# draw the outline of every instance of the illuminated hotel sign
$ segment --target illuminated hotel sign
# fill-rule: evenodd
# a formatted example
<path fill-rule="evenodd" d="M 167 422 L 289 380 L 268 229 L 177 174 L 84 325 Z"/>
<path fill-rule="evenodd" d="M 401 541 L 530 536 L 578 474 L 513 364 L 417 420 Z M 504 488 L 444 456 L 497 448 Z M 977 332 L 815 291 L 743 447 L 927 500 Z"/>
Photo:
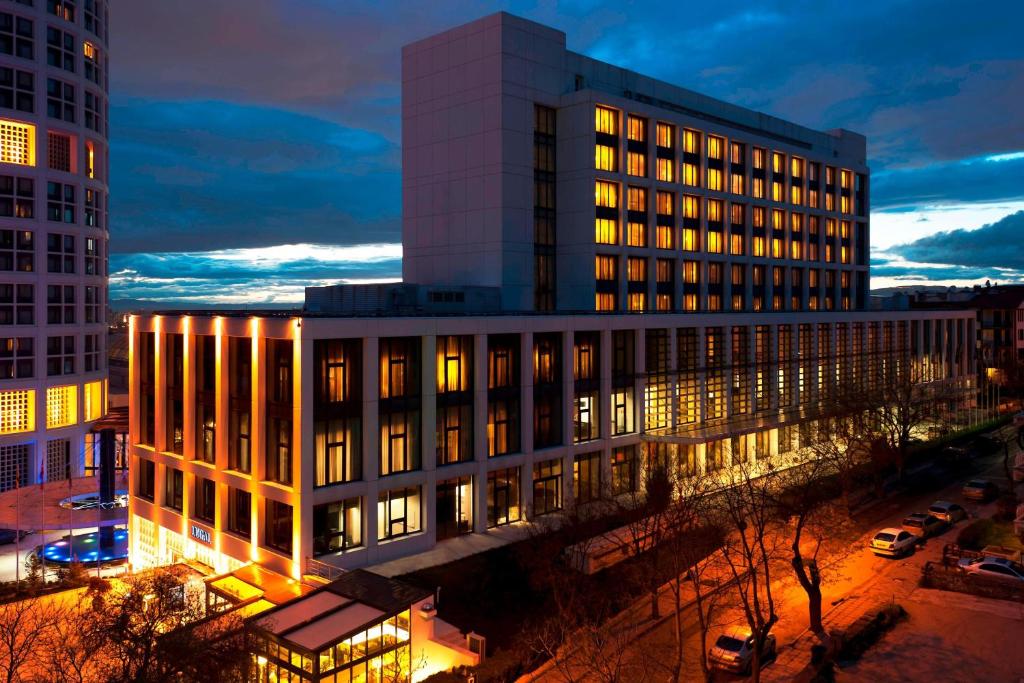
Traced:
<path fill-rule="evenodd" d="M 212 540 L 210 532 L 194 524 L 190 524 L 190 534 L 193 538 L 202 542 L 208 545 L 212 544 Z"/>

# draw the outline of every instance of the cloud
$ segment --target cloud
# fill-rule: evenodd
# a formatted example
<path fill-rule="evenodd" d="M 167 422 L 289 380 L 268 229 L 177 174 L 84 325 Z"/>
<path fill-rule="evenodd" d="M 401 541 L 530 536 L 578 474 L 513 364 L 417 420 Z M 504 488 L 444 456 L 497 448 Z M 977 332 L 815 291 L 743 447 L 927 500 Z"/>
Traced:
<path fill-rule="evenodd" d="M 1024 152 L 1010 152 L 1002 154 L 931 163 L 909 168 L 901 168 L 872 173 L 871 206 L 877 210 L 907 208 L 946 204 L 963 204 L 971 202 L 991 202 L 1024 199 Z"/>
<path fill-rule="evenodd" d="M 398 280 L 401 276 L 401 245 L 392 243 L 370 243 L 343 247 L 313 244 L 292 244 L 263 249 L 257 248 L 151 254 L 116 254 L 111 257 L 111 299 L 118 300 L 200 304 L 247 303 L 302 303 L 305 286 Z"/>
<path fill-rule="evenodd" d="M 889 250 L 908 260 L 929 263 L 949 263 L 968 268 L 991 269 L 1009 269 L 1013 271 L 1024 271 L 1024 242 L 1020 239 L 1024 231 L 1024 211 L 1018 211 L 992 223 L 973 230 L 958 229 L 940 232 L 919 239 L 908 244 L 895 247 Z"/>
<path fill-rule="evenodd" d="M 357 244 L 370 240 L 397 241 L 400 235 L 400 182 L 398 146 L 379 135 L 308 116 L 280 110 L 221 102 L 156 102 L 128 99 L 111 108 L 117 129 L 112 141 L 111 249 L 116 252 L 205 251 L 221 248 L 274 245 L 289 241 L 343 244 Z"/>

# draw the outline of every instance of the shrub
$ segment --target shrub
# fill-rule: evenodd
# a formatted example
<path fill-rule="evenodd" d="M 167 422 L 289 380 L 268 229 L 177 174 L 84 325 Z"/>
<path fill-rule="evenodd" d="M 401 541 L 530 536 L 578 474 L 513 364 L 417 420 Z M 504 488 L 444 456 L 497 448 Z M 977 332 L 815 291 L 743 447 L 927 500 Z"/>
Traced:
<path fill-rule="evenodd" d="M 991 535 L 994 522 L 990 519 L 977 519 L 961 529 L 957 537 L 957 544 L 962 548 L 973 550 L 980 550 L 987 544 L 986 539 Z"/>

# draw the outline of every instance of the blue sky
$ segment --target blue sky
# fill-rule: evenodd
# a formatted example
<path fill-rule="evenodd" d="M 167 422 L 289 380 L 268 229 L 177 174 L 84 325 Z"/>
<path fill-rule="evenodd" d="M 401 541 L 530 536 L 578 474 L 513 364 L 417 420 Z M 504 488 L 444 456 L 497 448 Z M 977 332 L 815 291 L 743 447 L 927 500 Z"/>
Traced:
<path fill-rule="evenodd" d="M 1024 4 L 1006 0 L 977 5 L 941 1 L 640 3 L 575 0 L 567 2 L 372 2 L 324 0 L 247 0 L 242 11 L 234 0 L 136 0 L 119 4 L 112 20 L 111 155 L 111 298 L 136 301 L 241 304 L 298 302 L 305 284 L 376 281 L 400 276 L 400 48 L 403 44 L 501 9 L 565 30 L 570 49 L 815 128 L 846 127 L 868 135 L 872 183 L 873 285 L 1024 281 L 1024 42 L 1020 38 Z"/>

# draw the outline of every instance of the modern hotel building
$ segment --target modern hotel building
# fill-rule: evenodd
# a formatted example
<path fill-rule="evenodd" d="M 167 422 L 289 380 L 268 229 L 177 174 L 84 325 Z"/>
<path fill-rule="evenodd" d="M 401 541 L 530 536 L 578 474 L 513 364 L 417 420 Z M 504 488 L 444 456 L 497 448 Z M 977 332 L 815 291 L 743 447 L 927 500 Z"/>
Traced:
<path fill-rule="evenodd" d="M 403 284 L 310 288 L 303 311 L 264 314 L 171 312 L 132 317 L 130 336 L 131 560 L 137 567 L 191 557 L 223 573 L 250 561 L 295 578 L 323 564 L 352 569 L 419 553 L 467 534 L 513 537 L 516 526 L 582 503 L 635 492 L 651 459 L 666 462 L 682 475 L 713 472 L 807 446 L 841 386 L 871 386 L 912 364 L 924 381 L 972 383 L 974 316 L 966 311 L 869 312 L 869 181 L 865 138 L 845 130 L 820 132 L 712 99 L 566 50 L 564 33 L 506 14 L 496 14 L 409 45 L 403 50 Z"/>
<path fill-rule="evenodd" d="M 83 474 L 92 463 L 91 423 L 104 415 L 106 402 L 107 174 L 108 13 L 106 0 L 10 0 L 0 3 L 0 490 Z"/>

